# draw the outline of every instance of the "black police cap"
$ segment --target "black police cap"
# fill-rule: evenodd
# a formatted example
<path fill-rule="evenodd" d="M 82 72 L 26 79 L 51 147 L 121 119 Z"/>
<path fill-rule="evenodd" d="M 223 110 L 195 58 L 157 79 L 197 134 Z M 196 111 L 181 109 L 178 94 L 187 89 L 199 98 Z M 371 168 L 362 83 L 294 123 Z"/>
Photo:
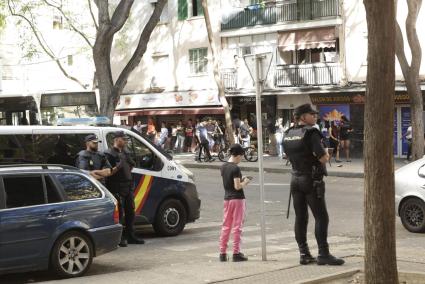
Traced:
<path fill-rule="evenodd" d="M 94 134 L 90 134 L 86 136 L 84 140 L 86 142 L 100 142 L 97 136 L 97 135 Z"/>
<path fill-rule="evenodd" d="M 124 131 L 116 131 L 113 136 L 115 140 L 115 138 L 127 138 L 126 133 L 125 135 Z"/>
<path fill-rule="evenodd" d="M 299 117 L 304 114 L 308 113 L 313 114 L 318 114 L 318 112 L 312 108 L 311 104 L 307 104 L 309 103 L 298 106 L 294 110 L 294 115 L 298 117 Z"/>

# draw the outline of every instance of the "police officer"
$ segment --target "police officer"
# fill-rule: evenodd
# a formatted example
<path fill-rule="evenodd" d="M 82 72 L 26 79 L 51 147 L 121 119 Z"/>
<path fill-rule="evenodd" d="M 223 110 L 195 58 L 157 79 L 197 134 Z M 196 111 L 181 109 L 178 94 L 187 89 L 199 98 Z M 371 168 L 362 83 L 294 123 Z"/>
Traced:
<path fill-rule="evenodd" d="M 303 104 L 294 109 L 294 116 L 296 121 L 295 125 L 287 130 L 284 139 L 284 149 L 292 165 L 292 177 L 290 185 L 290 190 L 293 197 L 294 208 L 296 216 L 295 221 L 295 237 L 299 247 L 300 255 L 300 264 L 308 264 L 316 261 L 316 259 L 311 254 L 307 242 L 308 210 L 309 206 L 315 218 L 315 235 L 319 250 L 319 254 L 317 260 L 318 265 L 342 265 L 345 261 L 334 256 L 329 253 L 329 246 L 327 240 L 329 218 L 326 206 L 324 193 L 325 185 L 322 176 L 327 175 L 326 168 L 326 163 L 329 159 L 329 155 L 326 149 L 322 146 L 320 131 L 313 127 L 316 123 L 317 119 L 317 113 L 310 104 Z"/>
<path fill-rule="evenodd" d="M 98 151 L 98 145 L 99 141 L 97 136 L 93 134 L 85 136 L 86 149 L 79 152 L 76 159 L 76 167 L 89 172 L 89 174 L 104 184 L 105 184 L 105 178 L 112 174 L 112 168 L 109 162 L 103 154 Z"/>
<path fill-rule="evenodd" d="M 112 147 L 105 152 L 107 159 L 114 168 L 112 175 L 108 177 L 106 185 L 110 192 L 114 194 L 118 201 L 121 224 L 125 220 L 125 226 L 119 246 L 126 247 L 127 243 L 134 244 L 144 244 L 145 241 L 135 236 L 134 230 L 135 208 L 133 192 L 133 180 L 131 172 L 132 169 L 135 165 L 135 161 L 130 157 L 130 153 L 127 151 L 126 146 L 127 142 L 125 133 L 122 131 L 118 131 L 114 133 L 114 143 Z"/>

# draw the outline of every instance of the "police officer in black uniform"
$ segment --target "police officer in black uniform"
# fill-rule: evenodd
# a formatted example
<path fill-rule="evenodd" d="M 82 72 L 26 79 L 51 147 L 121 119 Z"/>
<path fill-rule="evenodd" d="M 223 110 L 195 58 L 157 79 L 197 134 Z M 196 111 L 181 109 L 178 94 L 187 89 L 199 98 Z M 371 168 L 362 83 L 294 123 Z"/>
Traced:
<path fill-rule="evenodd" d="M 76 167 L 89 172 L 89 174 L 104 184 L 105 184 L 105 178 L 112 174 L 112 168 L 109 162 L 103 154 L 98 151 L 98 145 L 99 141 L 97 136 L 93 134 L 85 136 L 86 149 L 79 152 L 76 159 Z"/>
<path fill-rule="evenodd" d="M 130 156 L 130 154 L 126 148 L 127 141 L 125 133 L 122 131 L 118 131 L 114 133 L 114 142 L 113 146 L 105 152 L 107 159 L 114 168 L 111 176 L 107 178 L 106 185 L 110 192 L 114 194 L 118 201 L 120 218 L 120 222 L 125 225 L 119 246 L 126 247 L 127 243 L 134 244 L 144 244 L 144 240 L 137 237 L 134 232 L 135 206 L 133 192 L 133 179 L 131 171 L 136 164 L 134 160 Z M 125 223 L 123 222 L 125 218 Z"/>
<path fill-rule="evenodd" d="M 319 250 L 317 264 L 322 265 L 342 265 L 345 261 L 334 256 L 329 253 L 329 246 L 327 240 L 329 219 L 324 195 L 325 187 L 323 177 L 327 175 L 326 168 L 326 163 L 329 159 L 329 155 L 327 151 L 323 146 L 321 142 L 321 133 L 314 126 L 317 120 L 317 113 L 310 104 L 304 104 L 297 107 L 294 111 L 294 116 L 296 121 L 295 125 L 286 131 L 284 142 L 284 149 L 292 165 L 292 176 L 290 187 L 296 216 L 295 221 L 295 237 L 299 247 L 300 255 L 300 264 L 308 264 L 316 261 L 316 259 L 311 254 L 307 242 L 308 210 L 309 206 L 315 218 L 315 235 Z"/>

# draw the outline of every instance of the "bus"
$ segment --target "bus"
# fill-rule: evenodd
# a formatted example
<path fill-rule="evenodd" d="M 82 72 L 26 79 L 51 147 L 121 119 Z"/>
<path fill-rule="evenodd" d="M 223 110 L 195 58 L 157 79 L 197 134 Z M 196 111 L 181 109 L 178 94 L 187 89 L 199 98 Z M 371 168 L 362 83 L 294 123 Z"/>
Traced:
<path fill-rule="evenodd" d="M 68 119 L 90 117 L 94 117 L 98 115 L 98 96 L 96 91 L 81 91 L 79 92 L 46 92 L 26 95 L 22 94 L 0 94 L 0 125 L 57 125 L 58 121 Z"/>

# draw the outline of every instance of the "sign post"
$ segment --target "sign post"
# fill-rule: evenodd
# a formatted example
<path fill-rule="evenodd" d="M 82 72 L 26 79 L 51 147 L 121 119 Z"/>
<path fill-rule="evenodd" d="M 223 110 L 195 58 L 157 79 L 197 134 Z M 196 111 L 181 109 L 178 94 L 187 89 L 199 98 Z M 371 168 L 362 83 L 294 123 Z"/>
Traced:
<path fill-rule="evenodd" d="M 264 186 L 264 177 L 263 154 L 263 146 L 262 123 L 261 100 L 261 96 L 264 82 L 266 81 L 268 72 L 270 67 L 273 55 L 272 53 L 261 53 L 263 54 L 248 55 L 244 57 L 245 62 L 247 67 L 250 72 L 251 76 L 255 83 L 256 89 L 256 108 L 257 130 L 257 143 L 259 176 L 261 219 L 261 238 L 262 258 L 263 262 L 267 260 L 266 243 L 266 233 L 265 212 L 264 201 L 265 197 Z"/>

